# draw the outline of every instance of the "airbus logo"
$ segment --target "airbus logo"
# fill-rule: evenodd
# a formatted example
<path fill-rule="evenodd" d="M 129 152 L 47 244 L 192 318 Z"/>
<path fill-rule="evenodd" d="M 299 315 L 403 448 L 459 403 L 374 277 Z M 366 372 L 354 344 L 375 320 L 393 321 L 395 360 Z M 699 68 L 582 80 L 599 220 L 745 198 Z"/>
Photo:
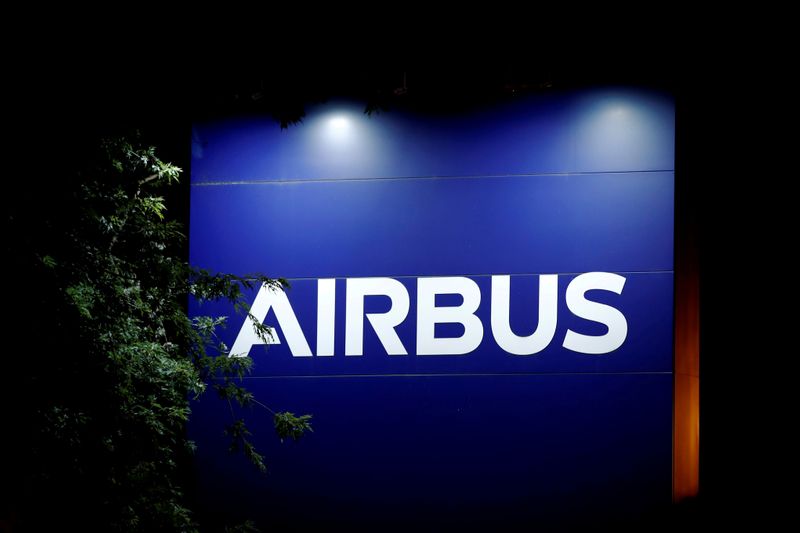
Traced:
<path fill-rule="evenodd" d="M 476 313 L 482 299 L 481 290 L 475 281 L 467 277 L 417 277 L 416 326 L 415 352 L 417 356 L 454 356 L 467 354 L 475 350 L 483 340 L 486 328 Z M 410 300 L 408 290 L 400 281 L 388 277 L 347 278 L 345 283 L 344 356 L 353 357 L 363 356 L 365 317 L 388 355 L 395 356 L 409 355 L 395 328 L 408 319 Z M 567 309 L 577 317 L 605 325 L 608 331 L 601 335 L 585 335 L 568 329 L 560 344 L 565 348 L 578 353 L 596 355 L 609 353 L 619 348 L 626 340 L 628 329 L 627 319 L 618 308 L 587 299 L 587 292 L 597 290 L 621 294 L 626 280 L 622 275 L 604 272 L 590 272 L 576 276 L 567 286 L 565 295 Z M 491 307 L 489 328 L 496 343 L 507 353 L 516 356 L 529 356 L 539 353 L 554 341 L 558 316 L 559 276 L 555 274 L 539 275 L 538 324 L 532 334 L 521 336 L 512 331 L 510 320 L 511 283 L 509 275 L 491 275 Z M 312 351 L 285 291 L 266 286 L 261 287 L 251 307 L 251 314 L 262 323 L 271 308 L 293 357 L 334 357 L 336 311 L 336 279 L 317 279 L 317 322 L 316 351 Z M 270 328 L 270 338 L 262 339 L 256 332 L 249 316 L 242 326 L 230 351 L 232 357 L 248 356 L 252 346 L 260 344 L 278 344 L 282 342 L 274 328 Z M 391 304 L 389 310 L 382 313 L 365 313 L 364 300 L 371 296 L 389 297 Z M 461 324 L 464 333 L 457 337 L 436 337 L 436 324 Z M 436 295 L 460 295 L 462 302 L 456 306 L 436 306 Z"/>

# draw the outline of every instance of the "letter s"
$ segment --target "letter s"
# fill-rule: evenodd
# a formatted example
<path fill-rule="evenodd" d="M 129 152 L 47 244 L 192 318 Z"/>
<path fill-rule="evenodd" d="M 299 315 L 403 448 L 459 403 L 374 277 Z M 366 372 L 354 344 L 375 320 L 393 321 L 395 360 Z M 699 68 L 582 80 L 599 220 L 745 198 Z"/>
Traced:
<path fill-rule="evenodd" d="M 628 327 L 626 319 L 622 313 L 617 309 L 607 305 L 585 299 L 585 293 L 590 290 L 607 290 L 621 295 L 626 279 L 618 274 L 602 272 L 591 272 L 577 276 L 569 285 L 566 292 L 566 303 L 570 311 L 578 317 L 603 324 L 608 327 L 608 332 L 600 336 L 592 336 L 580 334 L 571 330 L 567 331 L 563 344 L 565 348 L 576 352 L 588 354 L 604 354 L 614 351 L 623 344 L 627 336 Z"/>

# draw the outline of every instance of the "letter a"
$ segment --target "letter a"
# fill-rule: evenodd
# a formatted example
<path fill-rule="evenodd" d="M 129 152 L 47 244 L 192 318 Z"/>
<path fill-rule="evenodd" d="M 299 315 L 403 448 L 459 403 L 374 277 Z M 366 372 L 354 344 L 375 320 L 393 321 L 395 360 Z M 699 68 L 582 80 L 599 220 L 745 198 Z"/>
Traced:
<path fill-rule="evenodd" d="M 265 283 L 260 289 L 250 310 L 251 314 L 262 324 L 269 310 L 273 309 L 278 323 L 286 337 L 287 343 L 294 357 L 309 357 L 313 355 L 284 290 L 268 287 Z M 230 351 L 230 357 L 246 357 L 254 344 L 280 344 L 280 340 L 274 328 L 268 328 L 269 334 L 265 342 L 256 332 L 253 322 L 248 315 Z"/>

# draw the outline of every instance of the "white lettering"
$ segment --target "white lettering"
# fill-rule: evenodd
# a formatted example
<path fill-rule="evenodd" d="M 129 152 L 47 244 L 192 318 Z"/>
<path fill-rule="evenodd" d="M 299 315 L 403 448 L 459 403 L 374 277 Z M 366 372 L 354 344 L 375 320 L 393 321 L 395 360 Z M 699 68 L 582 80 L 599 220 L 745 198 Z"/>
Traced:
<path fill-rule="evenodd" d="M 553 338 L 556 330 L 557 320 L 558 276 L 553 274 L 539 276 L 539 290 L 538 323 L 536 330 L 529 336 L 518 336 L 512 330 L 510 324 L 510 276 L 506 275 L 492 276 L 491 315 L 492 332 L 497 343 L 506 352 L 516 355 L 531 355 L 540 352 L 546 348 Z"/>
<path fill-rule="evenodd" d="M 465 277 L 445 277 L 441 278 L 418 278 L 417 317 L 417 355 L 459 355 L 471 352 L 479 346 L 483 338 L 483 326 L 479 318 L 474 314 L 480 305 L 481 297 L 480 289 L 475 281 Z M 450 338 L 435 338 L 435 327 L 436 323 L 461 323 L 464 327 L 464 332 L 460 337 Z M 435 300 L 437 294 L 460 294 L 464 301 L 458 306 L 436 307 Z"/>
<path fill-rule="evenodd" d="M 335 324 L 335 279 L 318 279 L 317 317 L 317 356 L 334 356 Z"/>
<path fill-rule="evenodd" d="M 387 295 L 391 300 L 391 308 L 385 313 L 371 313 L 366 316 L 373 328 L 388 355 L 408 355 L 394 328 L 404 321 L 408 313 L 410 305 L 408 292 L 400 282 L 391 278 L 355 278 L 347 280 L 346 298 L 345 351 L 346 356 L 363 356 L 364 296 Z"/>
<path fill-rule="evenodd" d="M 605 354 L 617 349 L 624 343 L 627 335 L 627 321 L 623 314 L 617 309 L 607 305 L 585 299 L 585 293 L 590 290 L 607 290 L 621 295 L 626 279 L 622 276 L 613 273 L 597 272 L 592 272 L 579 275 L 568 286 L 566 293 L 566 302 L 570 311 L 578 317 L 603 324 L 608 327 L 608 332 L 600 336 L 591 336 L 580 334 L 568 329 L 563 343 L 564 347 L 573 351 L 588 354 Z"/>
<path fill-rule="evenodd" d="M 262 324 L 269 310 L 273 308 L 278 324 L 286 337 L 287 343 L 294 357 L 308 357 L 312 356 L 311 350 L 284 291 L 264 285 L 260 289 L 250 311 L 253 316 Z M 230 357 L 246 357 L 254 344 L 280 344 L 280 340 L 274 328 L 268 328 L 269 332 L 266 341 L 258 335 L 252 321 L 248 315 L 230 351 Z"/>
<path fill-rule="evenodd" d="M 467 277 L 425 277 L 417 279 L 416 355 L 422 356 L 435 355 L 462 355 L 475 351 L 483 342 L 484 326 L 477 314 L 482 296 L 478 283 Z M 345 356 L 363 356 L 365 316 L 388 355 L 408 355 L 395 329 L 406 320 L 410 307 L 409 293 L 402 283 L 391 278 L 352 278 L 346 280 L 345 325 Z M 628 329 L 627 319 L 617 308 L 587 299 L 586 292 L 593 290 L 603 290 L 621 294 L 627 280 L 621 275 L 603 272 L 590 272 L 575 277 L 566 289 L 566 307 L 577 317 L 605 325 L 609 330 L 602 335 L 585 335 L 568 329 L 562 344 L 565 349 L 584 354 L 606 354 L 619 348 L 626 340 Z M 531 355 L 539 353 L 549 346 L 555 335 L 558 319 L 558 274 L 539 275 L 538 318 L 536 328 L 530 335 L 521 336 L 514 333 L 510 323 L 511 275 L 496 275 L 491 277 L 491 330 L 497 345 L 506 352 L 515 355 Z M 312 353 L 285 291 L 264 285 L 260 289 L 251 308 L 251 315 L 261 324 L 272 308 L 293 357 L 311 357 Z M 317 357 L 333 357 L 335 351 L 336 279 L 318 279 L 317 284 Z M 275 328 L 267 327 L 267 338 L 260 337 L 251 318 L 247 316 L 230 352 L 231 358 L 248 356 L 253 344 L 282 344 Z M 364 313 L 365 299 L 369 296 L 384 296 L 390 299 L 390 309 L 382 313 Z M 436 337 L 436 324 L 462 324 L 464 331 L 459 337 Z M 436 296 L 447 294 L 458 295 L 463 299 L 460 305 L 436 307 Z"/>

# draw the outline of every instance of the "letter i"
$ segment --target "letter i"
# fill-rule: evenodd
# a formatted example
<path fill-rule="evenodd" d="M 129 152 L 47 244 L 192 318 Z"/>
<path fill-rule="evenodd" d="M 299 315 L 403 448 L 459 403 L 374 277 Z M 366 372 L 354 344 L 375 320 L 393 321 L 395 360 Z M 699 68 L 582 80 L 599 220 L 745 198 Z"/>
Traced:
<path fill-rule="evenodd" d="M 334 356 L 335 320 L 335 279 L 318 279 L 317 340 L 317 356 Z"/>

